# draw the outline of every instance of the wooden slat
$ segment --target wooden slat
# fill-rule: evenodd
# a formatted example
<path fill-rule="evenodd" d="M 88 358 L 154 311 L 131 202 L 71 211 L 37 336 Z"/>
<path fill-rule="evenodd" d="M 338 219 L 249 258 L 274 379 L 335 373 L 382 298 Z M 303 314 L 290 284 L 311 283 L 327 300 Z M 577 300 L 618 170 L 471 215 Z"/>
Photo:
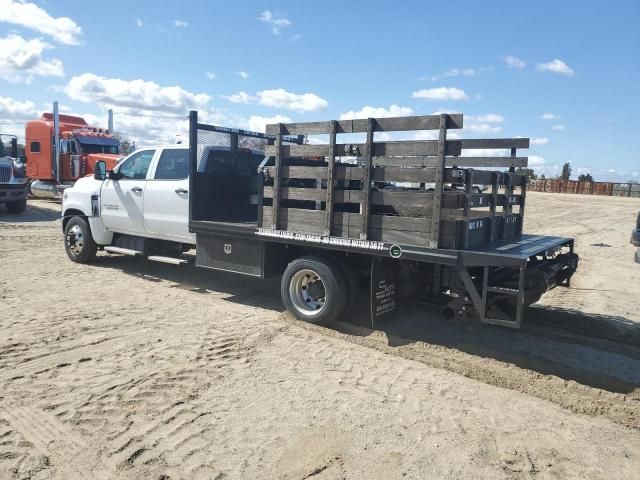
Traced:
<path fill-rule="evenodd" d="M 328 179 L 328 169 L 323 165 L 318 167 L 298 166 L 282 166 L 281 173 L 282 178 L 315 179 Z M 355 180 L 362 179 L 364 173 L 362 169 L 357 166 L 350 166 L 336 165 L 335 170 L 335 180 Z M 275 173 L 275 167 L 271 166 L 263 169 L 270 177 L 274 177 Z"/>
<path fill-rule="evenodd" d="M 325 235 L 331 235 L 333 220 L 334 203 L 335 175 L 336 140 L 337 127 L 336 122 L 332 120 L 330 123 L 330 132 L 328 166 L 328 174 L 326 198 L 325 231 L 324 231 Z"/>
<path fill-rule="evenodd" d="M 436 177 L 436 168 L 420 168 L 384 167 L 373 168 L 373 181 L 402 182 L 425 183 L 434 182 Z"/>
<path fill-rule="evenodd" d="M 469 220 L 470 216 L 472 201 L 473 188 L 474 182 L 474 169 L 467 169 L 465 172 L 465 199 L 463 213 L 465 220 Z M 469 229 L 465 227 L 462 240 L 463 248 L 468 248 L 469 242 Z"/>
<path fill-rule="evenodd" d="M 490 217 L 490 211 L 486 210 L 477 210 L 471 209 L 467 212 L 463 209 L 447 209 L 443 208 L 441 212 L 442 218 L 444 220 L 463 220 L 481 218 L 486 218 Z"/>
<path fill-rule="evenodd" d="M 498 204 L 498 186 L 500 174 L 499 172 L 493 172 L 492 176 L 491 187 L 491 193 L 490 216 L 490 241 L 493 242 L 496 236 L 495 222 L 496 212 L 496 208 Z"/>
<path fill-rule="evenodd" d="M 495 167 L 499 168 L 512 167 L 528 167 L 528 157 L 467 157 L 461 156 L 459 157 L 447 157 L 446 162 L 446 167 L 475 167 L 473 168 L 482 167 Z"/>
<path fill-rule="evenodd" d="M 373 145 L 373 157 L 420 156 L 432 156 L 437 155 L 438 149 L 438 141 L 428 140 L 422 141 L 401 141 L 375 142 Z M 302 145 L 282 145 L 282 154 L 284 158 L 297 157 L 325 157 L 329 155 L 329 144 L 306 144 Z M 446 142 L 446 154 L 455 156 L 461 153 L 461 140 L 453 140 Z M 366 147 L 366 143 L 355 143 L 351 144 L 336 144 L 336 154 L 344 156 L 345 146 L 356 148 L 364 155 Z M 276 152 L 276 145 L 267 145 L 264 152 L 268 156 L 275 156 Z"/>
<path fill-rule="evenodd" d="M 313 210 L 286 208 L 282 208 L 279 216 L 283 229 L 296 232 L 322 234 L 324 230 L 324 212 Z M 379 231 L 411 232 L 417 235 L 424 236 L 429 233 L 430 227 L 429 219 L 386 215 L 370 215 L 370 232 Z M 335 212 L 333 221 L 336 234 L 341 233 L 343 237 L 349 231 L 349 237 L 353 238 L 361 232 L 361 214 L 355 213 Z M 273 215 L 272 208 L 266 205 L 263 209 L 263 215 L 267 217 Z"/>
<path fill-rule="evenodd" d="M 324 190 L 320 190 L 316 188 L 306 188 L 280 187 L 280 196 L 281 200 L 299 200 L 320 201 L 324 201 L 326 198 L 326 194 Z M 264 198 L 273 198 L 273 187 L 265 186 L 264 189 Z"/>
<path fill-rule="evenodd" d="M 429 245 L 433 248 L 438 248 L 438 239 L 439 241 L 443 187 L 443 181 L 445 169 L 445 157 L 447 153 L 446 142 L 447 125 L 446 114 L 441 114 L 439 125 L 439 136 L 437 153 L 438 161 L 435 171 L 434 179 L 435 183 L 435 192 L 431 218 L 431 224 L 429 241 Z"/>
<path fill-rule="evenodd" d="M 279 217 L 280 208 L 279 210 L 280 202 L 279 190 L 281 185 L 282 171 L 283 160 L 282 143 L 282 124 L 278 124 L 278 130 L 276 138 L 275 153 L 275 165 L 273 169 L 274 186 L 273 187 L 273 209 L 271 219 L 271 229 L 278 229 Z"/>
<path fill-rule="evenodd" d="M 373 154 L 374 146 L 373 142 L 375 127 L 375 120 L 369 117 L 368 121 L 367 134 L 364 157 L 364 175 L 362 185 L 361 214 L 361 228 L 360 239 L 367 239 L 367 236 L 369 227 L 370 205 L 369 199 L 371 187 L 372 165 Z"/>
<path fill-rule="evenodd" d="M 413 168 L 391 167 L 375 167 L 372 172 L 372 180 L 377 181 L 416 182 L 414 183 L 428 182 L 433 182 L 435 178 L 435 168 Z M 315 179 L 324 179 L 328 178 L 328 169 L 321 167 L 283 166 L 280 171 L 282 178 Z M 350 166 L 336 165 L 335 170 L 335 180 L 360 180 L 364 178 L 364 169 L 357 166 Z M 271 166 L 265 168 L 266 173 L 270 176 L 275 178 L 275 167 Z"/>
<path fill-rule="evenodd" d="M 505 139 L 462 139 L 462 149 L 500 149 L 523 148 L 529 148 L 529 138 L 507 138 Z"/>
<path fill-rule="evenodd" d="M 439 115 L 429 115 L 427 116 L 397 117 L 385 118 L 375 118 L 375 131 L 403 131 L 426 130 L 434 130 L 439 128 Z M 322 122 L 289 123 L 283 125 L 283 134 L 288 135 L 305 135 L 328 134 L 330 130 L 330 122 L 324 121 Z M 340 120 L 336 122 L 336 133 L 362 133 L 367 131 L 367 119 L 356 119 L 352 120 Z M 449 116 L 447 128 L 454 129 L 458 129 L 463 128 L 463 114 L 453 114 Z M 275 135 L 278 130 L 276 124 L 269 124 L 266 128 L 267 135 Z"/>

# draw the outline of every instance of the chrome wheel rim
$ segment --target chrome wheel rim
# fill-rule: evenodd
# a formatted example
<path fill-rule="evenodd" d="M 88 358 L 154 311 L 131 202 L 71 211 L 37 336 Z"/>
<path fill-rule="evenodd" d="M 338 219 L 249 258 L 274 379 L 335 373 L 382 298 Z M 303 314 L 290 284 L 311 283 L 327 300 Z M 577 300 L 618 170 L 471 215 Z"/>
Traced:
<path fill-rule="evenodd" d="M 66 237 L 66 244 L 68 249 L 74 257 L 79 256 L 82 252 L 84 244 L 84 238 L 82 230 L 79 225 L 73 225 L 68 231 Z"/>
<path fill-rule="evenodd" d="M 303 269 L 294 274 L 289 284 L 289 296 L 292 304 L 297 311 L 301 314 L 308 317 L 319 315 L 324 309 L 326 304 L 326 291 L 324 282 L 318 273 L 308 269 Z"/>

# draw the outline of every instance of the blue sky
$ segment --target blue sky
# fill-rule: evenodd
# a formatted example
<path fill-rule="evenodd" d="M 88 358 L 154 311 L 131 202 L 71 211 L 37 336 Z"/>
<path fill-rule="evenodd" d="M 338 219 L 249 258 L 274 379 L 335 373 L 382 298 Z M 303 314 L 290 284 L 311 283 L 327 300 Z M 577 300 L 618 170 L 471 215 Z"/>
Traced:
<path fill-rule="evenodd" d="M 258 1 L 106 2 L 0 0 L 0 130 L 22 134 L 24 121 L 50 108 L 51 101 L 58 100 L 65 112 L 82 114 L 104 127 L 107 107 L 115 110 L 116 130 L 141 144 L 172 141 L 176 133 L 185 133 L 187 110 L 197 108 L 210 123 L 261 129 L 267 122 L 324 120 L 329 118 L 433 113 L 437 111 L 465 112 L 465 137 L 531 137 L 530 164 L 540 173 L 557 174 L 563 162 L 570 161 L 576 173 L 589 170 L 597 180 L 640 180 L 640 160 L 637 149 L 640 70 L 640 1 L 597 2 L 593 1 L 483 2 L 373 1 Z"/>

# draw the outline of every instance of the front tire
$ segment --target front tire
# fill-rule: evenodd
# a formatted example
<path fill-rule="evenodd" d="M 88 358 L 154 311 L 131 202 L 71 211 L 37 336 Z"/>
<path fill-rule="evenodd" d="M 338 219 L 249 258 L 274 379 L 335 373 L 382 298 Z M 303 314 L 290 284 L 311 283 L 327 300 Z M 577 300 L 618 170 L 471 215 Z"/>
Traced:
<path fill-rule="evenodd" d="M 337 320 L 344 311 L 347 300 L 347 284 L 340 268 L 333 262 L 325 258 L 313 257 L 302 257 L 292 261 L 286 268 L 282 278 L 281 287 L 281 296 L 286 309 L 298 319 L 317 325 L 325 326 Z"/>
<path fill-rule="evenodd" d="M 65 249 L 68 256 L 73 262 L 80 263 L 89 263 L 95 258 L 97 250 L 97 245 L 93 239 L 87 220 L 82 217 L 72 217 L 68 222 L 64 231 Z"/>
<path fill-rule="evenodd" d="M 24 212 L 26 210 L 27 204 L 27 199 L 23 199 L 23 200 L 8 202 L 5 204 L 7 209 L 9 213 L 15 214 L 19 214 Z"/>

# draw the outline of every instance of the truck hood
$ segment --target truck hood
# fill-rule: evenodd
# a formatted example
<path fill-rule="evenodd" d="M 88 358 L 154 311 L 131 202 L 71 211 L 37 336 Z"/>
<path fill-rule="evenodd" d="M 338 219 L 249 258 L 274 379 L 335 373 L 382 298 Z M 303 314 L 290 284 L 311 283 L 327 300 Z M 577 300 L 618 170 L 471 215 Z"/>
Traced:
<path fill-rule="evenodd" d="M 125 155 L 106 154 L 98 153 L 93 154 L 88 154 L 86 158 L 87 158 L 87 172 L 93 172 L 96 162 L 101 160 L 105 161 L 107 170 L 113 169 L 116 165 Z"/>

